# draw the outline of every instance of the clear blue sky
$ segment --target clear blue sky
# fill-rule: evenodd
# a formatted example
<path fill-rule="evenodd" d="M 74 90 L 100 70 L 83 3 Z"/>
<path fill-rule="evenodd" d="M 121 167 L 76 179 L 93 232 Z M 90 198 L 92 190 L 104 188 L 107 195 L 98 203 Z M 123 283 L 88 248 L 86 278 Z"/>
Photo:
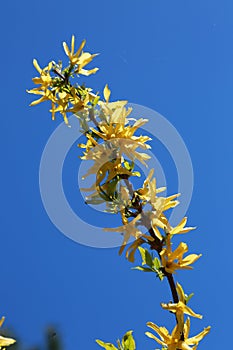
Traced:
<path fill-rule="evenodd" d="M 233 0 L 198 0 L 94 1 L 35 1 L 3 2 L 1 6 L 1 90 L 1 188 L 1 294 L 0 315 L 7 316 L 6 325 L 13 328 L 26 347 L 43 343 L 43 332 L 47 325 L 53 324 L 62 331 L 65 350 L 82 349 L 97 349 L 95 338 L 112 341 L 132 328 L 139 348 L 155 349 L 156 344 L 144 336 L 147 321 L 153 321 L 158 324 L 172 325 L 173 318 L 160 308 L 159 302 L 169 302 L 170 296 L 165 280 L 162 284 L 149 275 L 130 270 L 130 264 L 122 257 L 118 257 L 117 249 L 94 249 L 77 244 L 61 234 L 48 218 L 40 197 L 38 178 L 40 158 L 48 138 L 61 121 L 51 122 L 47 104 L 29 108 L 32 98 L 24 91 L 32 86 L 31 78 L 36 74 L 31 60 L 36 56 L 43 66 L 50 60 L 64 57 L 61 44 L 63 40 L 68 41 L 73 33 L 78 40 L 87 39 L 87 48 L 92 52 L 101 52 L 95 63 L 101 69 L 90 81 L 95 90 L 100 90 L 109 81 L 115 99 L 125 99 L 154 109 L 163 115 L 174 125 L 185 141 L 192 159 L 195 177 L 194 193 L 188 213 L 190 225 L 198 225 L 198 230 L 186 237 L 193 252 L 202 252 L 203 256 L 192 272 L 179 273 L 178 278 L 189 292 L 196 292 L 190 307 L 204 315 L 203 321 L 193 320 L 193 335 L 209 324 L 213 326 L 210 334 L 200 345 L 200 349 L 229 348 L 228 338 L 232 331 L 232 263 L 231 248 L 233 243 L 231 222 L 232 174 L 233 78 Z M 75 169 L 76 151 L 68 156 L 64 187 L 75 210 L 85 214 L 85 205 L 75 203 L 76 174 Z M 168 178 L 170 173 L 169 166 L 165 166 Z M 161 158 L 158 147 L 157 159 Z"/>

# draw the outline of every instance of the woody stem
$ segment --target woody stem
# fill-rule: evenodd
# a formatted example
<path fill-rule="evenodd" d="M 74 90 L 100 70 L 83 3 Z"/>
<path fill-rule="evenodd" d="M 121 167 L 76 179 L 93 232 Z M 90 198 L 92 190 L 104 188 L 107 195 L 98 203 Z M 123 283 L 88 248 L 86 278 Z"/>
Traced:
<path fill-rule="evenodd" d="M 164 271 L 164 275 L 165 275 L 168 281 L 171 291 L 174 303 L 178 303 L 179 301 L 179 297 L 176 288 L 175 282 L 172 274 L 168 273 L 169 272 Z M 156 250 L 160 259 L 160 254 L 162 250 L 162 242 L 155 234 L 152 228 L 150 228 L 149 231 L 150 235 L 154 238 L 154 242 L 151 243 L 151 249 L 152 249 Z"/>
<path fill-rule="evenodd" d="M 178 303 L 179 301 L 179 299 L 175 284 L 174 279 L 172 274 L 168 273 L 166 275 L 171 291 L 174 303 Z"/>

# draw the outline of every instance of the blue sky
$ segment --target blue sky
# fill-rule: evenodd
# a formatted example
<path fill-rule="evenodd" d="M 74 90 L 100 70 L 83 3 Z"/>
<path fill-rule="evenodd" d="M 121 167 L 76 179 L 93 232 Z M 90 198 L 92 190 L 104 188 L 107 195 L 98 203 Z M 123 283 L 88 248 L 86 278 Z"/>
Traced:
<path fill-rule="evenodd" d="M 119 258 L 117 249 L 96 249 L 75 243 L 60 233 L 50 220 L 42 204 L 39 188 L 39 166 L 42 152 L 49 137 L 62 120 L 52 122 L 46 104 L 28 108 L 32 98 L 24 91 L 32 86 L 31 78 L 36 74 L 31 60 L 36 56 L 43 67 L 52 59 L 64 58 L 61 42 L 70 40 L 73 33 L 79 42 L 86 37 L 88 51 L 101 53 L 94 62 L 101 70 L 89 80 L 94 89 L 101 91 L 106 83 L 110 84 L 113 99 L 123 99 L 152 108 L 167 118 L 179 132 L 186 144 L 192 159 L 195 179 L 192 201 L 188 211 L 190 225 L 198 226 L 198 230 L 183 238 L 189 243 L 191 251 L 204 253 L 202 259 L 196 263 L 193 271 L 179 273 L 177 277 L 186 287 L 188 293 L 194 291 L 195 295 L 190 305 L 196 311 L 204 315 L 203 321 L 193 320 L 193 335 L 209 324 L 213 326 L 210 334 L 200 345 L 200 349 L 229 348 L 228 341 L 232 320 L 232 266 L 231 248 L 233 241 L 231 230 L 232 167 L 233 87 L 233 4 L 231 0 L 200 0 L 100 1 L 79 1 L 33 2 L 24 0 L 20 2 L 6 2 L 2 4 L 1 34 L 2 59 L 1 84 L 2 89 L 1 158 L 1 221 L 2 233 L 0 237 L 1 255 L 1 297 L 0 314 L 7 316 L 6 325 L 15 331 L 26 349 L 30 346 L 43 343 L 43 333 L 48 325 L 55 325 L 62 333 L 65 350 L 82 348 L 97 349 L 96 337 L 111 342 L 132 328 L 139 348 L 155 349 L 156 344 L 144 335 L 147 320 L 172 327 L 173 318 L 161 309 L 159 303 L 169 301 L 170 295 L 166 282 L 160 283 L 149 275 L 130 270 L 131 266 L 123 256 Z M 67 196 L 75 211 L 85 216 L 86 207 L 80 202 L 76 202 L 76 166 L 78 151 L 74 146 L 68 155 L 64 172 L 64 186 Z M 172 177 L 167 191 L 171 193 L 175 192 L 176 175 L 172 161 L 158 142 L 158 148 L 154 152 L 161 161 L 167 177 Z M 99 215 L 97 211 L 93 214 L 96 221 Z M 107 217 L 108 225 L 112 220 Z"/>

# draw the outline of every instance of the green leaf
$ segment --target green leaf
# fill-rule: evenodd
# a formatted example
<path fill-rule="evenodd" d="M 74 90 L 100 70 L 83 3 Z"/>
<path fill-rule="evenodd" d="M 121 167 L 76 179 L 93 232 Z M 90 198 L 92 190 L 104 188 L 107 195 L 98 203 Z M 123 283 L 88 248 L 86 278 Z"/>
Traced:
<path fill-rule="evenodd" d="M 140 247 L 138 248 L 142 258 L 142 265 L 147 265 L 151 267 L 153 266 L 153 262 L 151 254 L 147 251 L 148 250 L 141 247 Z"/>
<path fill-rule="evenodd" d="M 128 331 L 123 337 L 122 341 L 122 345 L 124 350 L 135 350 L 136 346 L 135 347 L 135 342 L 133 337 L 132 334 L 133 331 L 131 330 L 132 331 Z"/>
<path fill-rule="evenodd" d="M 92 103 L 94 107 L 95 106 L 96 106 L 100 98 L 100 96 L 96 96 L 93 101 Z"/>
<path fill-rule="evenodd" d="M 145 251 L 146 251 L 144 248 L 140 247 L 138 249 L 140 253 L 142 260 L 142 265 L 145 265 L 146 263 L 146 259 L 145 255 L 146 255 Z"/>
<path fill-rule="evenodd" d="M 142 266 L 135 266 L 137 267 L 133 267 L 132 269 L 139 270 L 145 272 L 154 272 L 153 269 L 144 267 Z"/>
<path fill-rule="evenodd" d="M 190 299 L 194 296 L 194 293 L 189 294 L 191 295 L 186 295 L 185 293 L 185 299 L 186 305 L 188 303 Z"/>
<path fill-rule="evenodd" d="M 164 275 L 162 271 L 158 270 L 155 272 L 157 273 L 157 277 L 162 281 L 164 277 Z"/>
<path fill-rule="evenodd" d="M 97 339 L 96 341 L 97 343 L 98 344 L 102 347 L 107 350 L 119 350 L 111 343 L 106 343 L 102 341 Z"/>
<path fill-rule="evenodd" d="M 161 264 L 159 259 L 156 257 L 153 259 L 153 267 L 157 270 L 161 268 Z"/>

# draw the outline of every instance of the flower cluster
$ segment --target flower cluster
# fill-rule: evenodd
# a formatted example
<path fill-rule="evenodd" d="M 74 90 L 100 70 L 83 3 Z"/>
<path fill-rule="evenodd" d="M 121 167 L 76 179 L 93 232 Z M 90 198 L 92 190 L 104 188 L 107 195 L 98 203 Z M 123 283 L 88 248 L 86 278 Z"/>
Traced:
<path fill-rule="evenodd" d="M 85 66 L 92 61 L 96 54 L 91 54 L 87 52 L 82 52 L 85 45 L 85 41 L 82 42 L 76 53 L 74 51 L 75 39 L 72 35 L 71 46 L 70 50 L 64 41 L 63 45 L 65 52 L 69 59 L 69 65 L 63 68 L 62 66 L 62 62 L 56 63 L 54 61 L 50 61 L 46 67 L 41 68 L 35 58 L 33 63 L 40 76 L 32 79 L 35 84 L 40 86 L 26 91 L 30 93 L 41 96 L 40 98 L 32 102 L 31 107 L 45 101 L 51 101 L 51 107 L 52 119 L 55 120 L 55 115 L 58 111 L 62 115 L 66 124 L 68 124 L 67 114 L 68 112 L 73 113 L 89 108 L 97 102 L 98 97 L 90 92 L 93 90 L 82 85 L 76 84 L 72 85 L 69 79 L 75 76 L 83 75 L 87 76 L 95 73 L 99 69 L 96 68 L 89 70 L 84 69 Z"/>

